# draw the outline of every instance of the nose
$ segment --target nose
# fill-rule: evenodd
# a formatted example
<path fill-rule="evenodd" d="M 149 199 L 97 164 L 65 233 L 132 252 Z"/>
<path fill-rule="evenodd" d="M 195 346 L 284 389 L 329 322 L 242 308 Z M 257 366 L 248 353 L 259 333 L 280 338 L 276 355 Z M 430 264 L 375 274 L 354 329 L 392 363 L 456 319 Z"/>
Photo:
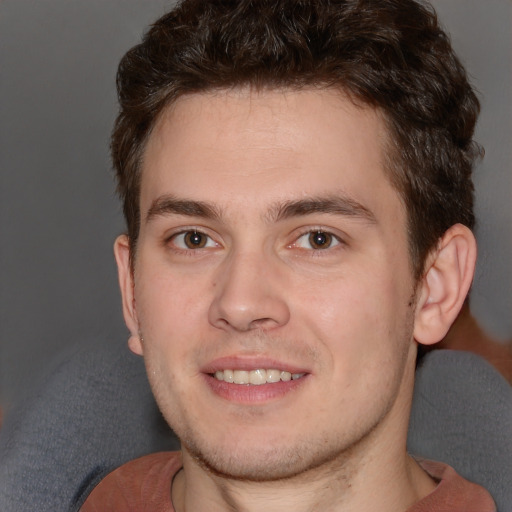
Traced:
<path fill-rule="evenodd" d="M 284 325 L 289 321 L 290 313 L 286 297 L 286 286 L 284 286 L 282 271 L 276 262 L 268 261 L 272 258 L 265 258 L 263 254 L 232 254 L 218 269 L 217 279 L 215 283 L 215 293 L 209 309 L 209 320 L 212 325 L 220 329 L 244 332 L 256 329 L 271 330 Z"/>

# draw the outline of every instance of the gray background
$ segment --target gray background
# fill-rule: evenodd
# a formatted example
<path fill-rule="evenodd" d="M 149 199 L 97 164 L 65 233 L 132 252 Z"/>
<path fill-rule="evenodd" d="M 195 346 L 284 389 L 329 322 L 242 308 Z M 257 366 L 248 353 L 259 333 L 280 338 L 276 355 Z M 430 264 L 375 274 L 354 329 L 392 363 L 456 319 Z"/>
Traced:
<path fill-rule="evenodd" d="M 157 0 L 0 0 L 0 403 L 5 407 L 22 398 L 24 391 L 35 385 L 43 372 L 49 372 L 62 353 L 95 339 L 104 342 L 126 337 L 120 307 L 111 243 L 124 227 L 115 195 L 108 154 L 108 136 L 116 110 L 114 84 L 116 65 L 123 52 L 138 41 L 146 25 L 166 10 L 172 2 Z M 439 0 L 434 3 L 481 96 L 483 109 L 476 138 L 486 146 L 486 158 L 476 171 L 478 230 L 480 256 L 472 297 L 473 308 L 485 328 L 497 338 L 512 338 L 512 208 L 510 199 L 512 191 L 512 0 Z"/>

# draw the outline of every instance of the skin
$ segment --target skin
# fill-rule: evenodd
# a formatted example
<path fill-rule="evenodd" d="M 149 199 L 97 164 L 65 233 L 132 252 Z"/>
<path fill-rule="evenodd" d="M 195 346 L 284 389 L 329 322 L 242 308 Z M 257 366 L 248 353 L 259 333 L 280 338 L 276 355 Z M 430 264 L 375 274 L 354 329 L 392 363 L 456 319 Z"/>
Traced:
<path fill-rule="evenodd" d="M 415 339 L 428 344 L 440 340 L 457 314 L 469 284 L 476 253 L 470 231 L 458 225 L 448 232 L 427 263 L 428 271 L 420 284 L 413 281 L 406 231 L 406 213 L 398 195 L 386 177 L 383 165 L 387 133 L 380 112 L 354 105 L 347 97 L 333 90 L 259 91 L 243 89 L 181 97 L 159 120 L 149 140 L 144 156 L 141 190 L 141 225 L 133 274 L 130 269 L 128 239 L 120 236 L 115 246 L 131 349 L 145 358 L 150 383 L 163 414 L 182 441 L 184 469 L 175 480 L 171 494 L 178 512 L 197 510 L 359 510 L 401 511 L 434 489 L 434 483 L 406 453 L 405 445 L 417 347 Z M 278 368 L 305 375 L 295 382 L 260 386 L 220 385 L 210 374 L 219 369 Z"/>

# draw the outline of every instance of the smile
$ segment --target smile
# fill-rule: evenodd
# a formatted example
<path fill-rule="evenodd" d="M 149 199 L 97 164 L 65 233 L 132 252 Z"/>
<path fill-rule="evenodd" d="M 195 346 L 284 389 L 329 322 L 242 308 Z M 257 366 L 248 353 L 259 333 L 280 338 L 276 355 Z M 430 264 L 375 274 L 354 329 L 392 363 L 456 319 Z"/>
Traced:
<path fill-rule="evenodd" d="M 240 385 L 261 385 L 269 383 L 286 382 L 299 379 L 305 375 L 304 373 L 292 373 L 275 369 L 259 369 L 247 371 L 248 370 L 233 370 L 227 369 L 225 370 L 216 371 L 213 375 L 217 380 Z"/>

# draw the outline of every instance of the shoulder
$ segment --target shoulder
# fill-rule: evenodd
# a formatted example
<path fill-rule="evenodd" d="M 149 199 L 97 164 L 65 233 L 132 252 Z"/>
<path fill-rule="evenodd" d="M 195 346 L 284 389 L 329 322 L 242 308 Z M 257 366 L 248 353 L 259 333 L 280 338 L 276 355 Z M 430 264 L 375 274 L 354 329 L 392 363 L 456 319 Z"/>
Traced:
<path fill-rule="evenodd" d="M 106 510 L 113 512 L 119 511 L 128 512 L 142 512 L 146 511 L 157 512 L 173 512 L 171 500 L 171 484 L 173 478 L 182 467 L 181 452 L 161 452 L 142 457 L 126 463 L 105 477 L 93 490 L 81 508 L 79 512 L 98 512 Z"/>
<path fill-rule="evenodd" d="M 438 482 L 436 489 L 407 511 L 410 512 L 428 512 L 432 511 L 445 512 L 496 512 L 496 506 L 491 496 L 484 488 L 465 479 L 456 473 L 453 468 L 445 464 L 437 462 L 422 460 L 417 461 L 422 467 L 432 478 Z"/>

